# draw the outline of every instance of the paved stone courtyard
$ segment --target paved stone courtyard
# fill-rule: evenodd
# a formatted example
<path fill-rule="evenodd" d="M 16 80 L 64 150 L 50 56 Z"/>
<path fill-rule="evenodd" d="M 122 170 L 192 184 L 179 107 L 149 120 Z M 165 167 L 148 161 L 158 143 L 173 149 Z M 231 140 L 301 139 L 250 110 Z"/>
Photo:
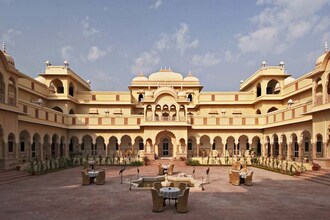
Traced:
<path fill-rule="evenodd" d="M 0 219 L 8 220 L 15 219 L 103 219 L 239 219 L 330 219 L 330 188 L 327 186 L 303 180 L 299 178 L 275 173 L 255 168 L 248 168 L 254 171 L 253 186 L 233 186 L 228 183 L 227 167 L 210 167 L 210 183 L 205 186 L 205 192 L 197 187 L 191 189 L 189 196 L 189 212 L 185 214 L 177 213 L 173 204 L 165 207 L 163 213 L 155 213 L 151 211 L 152 203 L 150 190 L 135 190 L 129 191 L 129 184 L 120 184 L 119 167 L 107 167 L 106 185 L 95 185 L 81 186 L 81 167 L 74 168 L 39 176 L 13 183 L 0 186 Z M 139 167 L 141 176 L 157 176 L 157 165 L 155 163 L 149 166 Z M 184 172 L 191 175 L 193 168 L 177 161 L 174 168 L 175 173 Z M 123 177 L 124 181 L 137 178 L 137 167 L 127 167 Z M 205 171 L 208 167 L 196 167 L 196 178 L 206 177 Z"/>

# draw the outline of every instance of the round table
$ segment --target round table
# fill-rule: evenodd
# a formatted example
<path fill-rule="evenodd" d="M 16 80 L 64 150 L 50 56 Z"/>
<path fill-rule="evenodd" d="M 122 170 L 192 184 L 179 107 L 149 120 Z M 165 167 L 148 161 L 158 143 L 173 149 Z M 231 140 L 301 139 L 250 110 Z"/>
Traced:
<path fill-rule="evenodd" d="M 90 179 L 90 183 L 93 183 L 96 177 L 99 173 L 99 171 L 89 171 L 88 174 Z"/>
<path fill-rule="evenodd" d="M 164 198 L 169 199 L 177 199 L 180 194 L 180 189 L 175 187 L 165 187 L 160 189 L 160 196 L 161 194 Z"/>
<path fill-rule="evenodd" d="M 164 198 L 164 206 L 166 205 L 165 200 L 168 199 L 169 201 L 169 206 L 170 204 L 170 200 L 173 199 L 175 200 L 175 207 L 176 205 L 176 201 L 178 197 L 180 194 L 180 189 L 175 187 L 165 187 L 160 189 L 160 196 L 161 194 Z"/>

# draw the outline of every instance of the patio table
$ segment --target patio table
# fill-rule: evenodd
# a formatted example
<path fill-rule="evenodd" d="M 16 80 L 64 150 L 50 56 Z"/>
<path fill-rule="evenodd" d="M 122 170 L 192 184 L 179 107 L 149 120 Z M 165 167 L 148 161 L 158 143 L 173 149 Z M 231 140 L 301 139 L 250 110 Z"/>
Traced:
<path fill-rule="evenodd" d="M 164 206 L 165 204 L 165 200 L 168 199 L 169 201 L 169 206 L 170 204 L 170 199 L 171 199 L 175 200 L 175 204 L 176 206 L 176 201 L 178 197 L 180 194 L 180 189 L 176 187 L 165 187 L 160 189 L 160 196 L 161 194 L 164 198 Z"/>
<path fill-rule="evenodd" d="M 90 179 L 90 183 L 93 183 L 96 177 L 99 173 L 99 171 L 89 171 L 88 174 Z"/>

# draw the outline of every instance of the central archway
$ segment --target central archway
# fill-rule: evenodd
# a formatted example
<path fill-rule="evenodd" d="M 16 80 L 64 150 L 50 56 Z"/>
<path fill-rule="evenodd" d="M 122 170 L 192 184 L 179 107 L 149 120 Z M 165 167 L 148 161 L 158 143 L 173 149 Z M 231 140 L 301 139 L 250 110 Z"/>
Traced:
<path fill-rule="evenodd" d="M 175 151 L 174 146 L 176 146 L 176 140 L 175 136 L 172 132 L 165 130 L 160 132 L 159 132 L 156 137 L 155 146 L 155 150 L 156 154 L 160 157 L 172 157 L 174 156 L 176 152 Z"/>

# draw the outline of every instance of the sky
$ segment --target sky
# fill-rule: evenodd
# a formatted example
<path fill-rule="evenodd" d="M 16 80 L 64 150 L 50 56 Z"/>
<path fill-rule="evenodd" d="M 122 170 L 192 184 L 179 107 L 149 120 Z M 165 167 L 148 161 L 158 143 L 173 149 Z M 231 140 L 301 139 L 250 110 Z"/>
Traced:
<path fill-rule="evenodd" d="M 53 65 L 63 65 L 64 60 L 68 61 L 71 69 L 84 79 L 90 80 L 92 89 L 98 91 L 127 91 L 132 79 L 142 72 L 147 76 L 166 67 L 185 76 L 190 72 L 197 76 L 206 91 L 238 91 L 240 82 L 246 79 L 259 69 L 262 62 L 276 66 L 283 60 L 287 73 L 296 79 L 312 70 L 316 60 L 324 51 L 324 42 L 330 43 L 330 0 L 158 0 L 0 0 L 0 36 L 6 44 L 6 50 L 15 60 L 16 68 L 26 75 L 34 78 L 44 71 L 47 59 Z"/>

